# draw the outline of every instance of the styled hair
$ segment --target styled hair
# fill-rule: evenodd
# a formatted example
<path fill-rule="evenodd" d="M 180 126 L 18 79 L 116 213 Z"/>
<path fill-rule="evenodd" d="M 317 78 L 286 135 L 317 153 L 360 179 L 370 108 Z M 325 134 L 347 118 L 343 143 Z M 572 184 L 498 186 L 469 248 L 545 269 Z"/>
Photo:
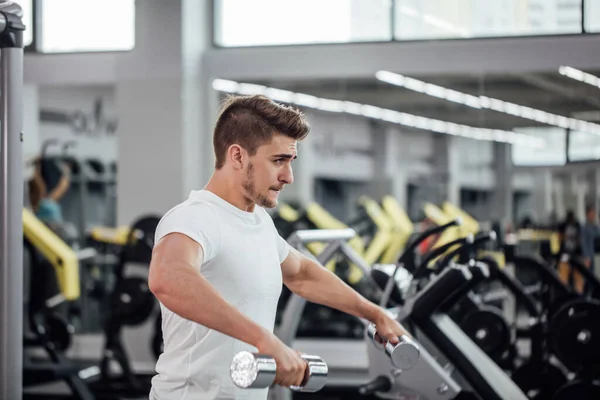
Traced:
<path fill-rule="evenodd" d="M 228 148 L 234 144 L 238 144 L 247 151 L 250 155 L 254 155 L 260 146 L 269 143 L 274 135 L 281 134 L 299 141 L 304 139 L 311 130 L 304 114 L 299 110 L 290 106 L 279 104 L 262 95 L 253 95 L 251 96 L 229 96 L 222 104 L 216 122 L 213 135 L 213 143 L 216 160 L 214 168 L 219 169 L 224 165 Z"/>

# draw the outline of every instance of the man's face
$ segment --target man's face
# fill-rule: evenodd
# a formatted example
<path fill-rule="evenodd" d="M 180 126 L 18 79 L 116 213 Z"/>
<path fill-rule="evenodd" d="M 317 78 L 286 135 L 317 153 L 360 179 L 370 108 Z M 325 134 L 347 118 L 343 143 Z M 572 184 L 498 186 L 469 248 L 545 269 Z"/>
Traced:
<path fill-rule="evenodd" d="M 597 217 L 596 216 L 596 210 L 594 209 L 589 209 L 587 215 L 589 221 L 593 221 L 595 222 Z"/>
<path fill-rule="evenodd" d="M 260 146 L 254 156 L 250 157 L 246 170 L 246 178 L 243 185 L 246 197 L 261 207 L 272 208 L 276 206 L 280 192 L 286 184 L 291 184 L 293 180 L 292 163 L 297 156 L 297 141 L 284 135 L 275 135 L 270 143 Z"/>

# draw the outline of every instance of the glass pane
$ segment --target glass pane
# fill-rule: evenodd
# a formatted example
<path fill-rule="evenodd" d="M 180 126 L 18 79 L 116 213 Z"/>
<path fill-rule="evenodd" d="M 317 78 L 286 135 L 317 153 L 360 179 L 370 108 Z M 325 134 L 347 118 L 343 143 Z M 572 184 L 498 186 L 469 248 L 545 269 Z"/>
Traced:
<path fill-rule="evenodd" d="M 600 136 L 593 134 L 575 131 L 572 131 L 569 139 L 569 161 L 579 161 L 600 160 Z"/>
<path fill-rule="evenodd" d="M 228 0 L 215 0 L 215 43 L 220 46 L 228 47 L 325 43 L 341 43 L 367 41 L 387 41 L 391 39 L 390 0 Z"/>
<path fill-rule="evenodd" d="M 546 144 L 545 148 L 539 149 L 533 149 L 530 147 L 516 145 L 512 145 L 512 158 L 514 165 L 521 166 L 540 166 L 563 165 L 566 163 L 566 131 L 562 128 L 537 128 L 518 128 L 513 131 L 523 133 L 529 135 L 540 137 L 546 140 Z"/>
<path fill-rule="evenodd" d="M 111 51 L 130 50 L 134 47 L 135 37 L 135 0 L 47 0 L 41 2 L 41 16 L 43 20 L 41 26 L 39 51 L 44 52 Z"/>
<path fill-rule="evenodd" d="M 581 32 L 581 0 L 477 0 L 395 0 L 395 38 L 401 40 L 447 38 L 465 38 L 538 35 L 547 34 L 568 34 Z"/>
<path fill-rule="evenodd" d="M 585 0 L 585 26 L 586 32 L 600 32 L 600 0 Z"/>

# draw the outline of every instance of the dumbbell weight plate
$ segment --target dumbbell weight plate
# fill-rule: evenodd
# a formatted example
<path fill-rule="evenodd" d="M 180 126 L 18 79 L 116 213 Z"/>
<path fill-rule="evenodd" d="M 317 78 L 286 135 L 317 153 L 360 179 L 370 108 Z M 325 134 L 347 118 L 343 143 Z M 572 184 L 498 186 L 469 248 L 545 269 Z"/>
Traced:
<path fill-rule="evenodd" d="M 566 376 L 558 367 L 551 364 L 542 365 L 529 361 L 516 368 L 511 377 L 514 382 L 526 394 L 538 392 L 537 398 L 542 399 L 546 399 L 553 394 L 562 386 L 569 381 Z"/>
<path fill-rule="evenodd" d="M 70 348 L 72 336 L 74 333 L 74 328 L 65 318 L 58 314 L 53 313 L 45 317 L 44 326 L 48 337 L 58 350 L 64 351 Z"/>
<path fill-rule="evenodd" d="M 546 308 L 546 312 L 548 319 L 552 319 L 561 308 L 566 304 L 571 301 L 578 299 L 580 295 L 574 294 L 566 294 L 561 296 L 557 296 L 552 302 L 550 302 Z"/>
<path fill-rule="evenodd" d="M 155 301 L 154 295 L 150 291 L 146 280 L 138 277 L 121 278 L 116 284 L 111 296 L 111 310 L 114 314 L 114 317 L 120 321 L 125 325 L 134 326 L 143 323 L 150 315 L 154 309 Z"/>
<path fill-rule="evenodd" d="M 235 355 L 230 367 L 230 372 L 231 378 L 235 385 L 241 388 L 250 388 L 252 387 L 261 388 L 270 386 L 274 380 L 276 375 L 276 362 L 272 357 L 253 353 L 246 351 L 242 351 Z"/>
<path fill-rule="evenodd" d="M 561 360 L 568 369 L 574 372 L 584 367 L 597 366 L 600 362 L 600 327 L 598 323 L 600 319 L 600 301 L 588 299 L 578 299 L 569 302 L 559 309 L 550 322 L 550 343 L 553 351 L 557 358 Z"/>
<path fill-rule="evenodd" d="M 417 364 L 420 356 L 420 352 L 417 344 L 413 342 L 410 338 L 403 336 L 399 338 L 399 342 L 395 344 L 388 342 L 382 343 L 381 337 L 377 333 L 375 325 L 371 324 L 367 326 L 367 331 L 375 346 L 383 350 L 390 358 L 393 365 L 397 368 L 403 370 L 409 370 Z"/>
<path fill-rule="evenodd" d="M 320 357 L 309 355 L 300 355 L 307 363 L 307 368 L 305 376 L 306 378 L 302 385 L 303 386 L 291 386 L 290 389 L 303 392 L 316 392 L 322 389 L 327 384 L 328 370 L 328 366 Z"/>
<path fill-rule="evenodd" d="M 460 327 L 485 353 L 491 356 L 500 356 L 508 350 L 511 344 L 511 331 L 506 321 L 499 310 L 489 306 L 483 306 L 478 310 L 473 312 L 466 316 L 461 322 Z"/>
<path fill-rule="evenodd" d="M 596 382 L 583 382 L 579 380 L 575 380 L 568 383 L 557 391 L 552 400 L 595 400 L 600 399 L 600 384 Z"/>

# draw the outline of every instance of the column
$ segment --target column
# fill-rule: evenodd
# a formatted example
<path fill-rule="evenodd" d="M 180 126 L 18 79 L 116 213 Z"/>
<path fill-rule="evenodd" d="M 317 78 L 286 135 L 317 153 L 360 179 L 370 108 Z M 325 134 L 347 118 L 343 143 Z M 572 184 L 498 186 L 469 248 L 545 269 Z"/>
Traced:
<path fill-rule="evenodd" d="M 145 0 L 136 2 L 136 48 L 118 58 L 116 68 L 115 106 L 119 121 L 118 135 L 117 220 L 118 225 L 128 225 L 145 215 L 162 215 L 171 208 L 184 200 L 192 189 L 201 189 L 207 181 L 213 164 L 212 127 L 218 106 L 218 94 L 212 90 L 210 79 L 204 75 L 203 54 L 210 43 L 211 16 L 209 2 L 193 0 Z M 141 326 L 122 335 L 132 363 L 138 371 L 153 372 L 156 361 L 148 346 L 154 333 L 154 315 Z M 140 276 L 147 274 L 147 266 L 142 266 L 134 272 Z"/>
<path fill-rule="evenodd" d="M 552 189 L 554 201 L 556 214 L 557 214 L 558 220 L 563 220 L 566 216 L 565 193 L 565 187 L 564 182 L 560 179 L 553 181 Z"/>
<path fill-rule="evenodd" d="M 494 220 L 498 220 L 504 222 L 512 221 L 513 217 L 513 168 L 511 156 L 511 144 L 494 142 L 494 161 L 495 189 L 494 187 L 491 217 Z"/>
<path fill-rule="evenodd" d="M 587 179 L 589 191 L 586 200 L 586 206 L 588 203 L 594 205 L 597 209 L 600 197 L 600 169 L 595 168 L 588 172 Z"/>
<path fill-rule="evenodd" d="M 41 144 L 39 132 L 39 112 L 38 89 L 36 85 L 24 85 L 23 90 L 23 160 L 24 164 L 23 177 L 25 181 L 29 180 L 33 175 L 33 167 L 27 166 L 28 161 L 39 155 Z M 25 201 L 27 205 L 27 199 Z"/>
<path fill-rule="evenodd" d="M 533 203 L 534 213 L 536 222 L 543 223 L 549 222 L 553 214 L 558 218 L 556 207 L 554 207 L 554 192 L 552 172 L 548 169 L 537 171 L 536 170 L 534 178 Z"/>
<path fill-rule="evenodd" d="M 210 10 L 210 2 L 198 2 L 194 0 L 178 0 L 174 1 L 149 0 L 136 3 L 136 45 L 134 50 L 120 56 L 117 62 L 117 73 L 115 95 L 119 124 L 117 224 L 129 224 L 144 214 L 164 214 L 167 210 L 187 197 L 190 190 L 202 188 L 208 179 L 212 157 L 212 134 L 211 125 L 216 115 L 207 115 L 218 107 L 218 97 L 210 87 L 210 80 L 203 75 L 202 53 L 210 46 L 212 16 Z"/>
<path fill-rule="evenodd" d="M 433 141 L 433 158 L 434 178 L 436 183 L 442 188 L 445 195 L 444 200 L 456 205 L 460 207 L 460 183 L 457 176 L 460 172 L 460 154 L 457 148 L 459 138 L 448 135 L 435 135 Z"/>

